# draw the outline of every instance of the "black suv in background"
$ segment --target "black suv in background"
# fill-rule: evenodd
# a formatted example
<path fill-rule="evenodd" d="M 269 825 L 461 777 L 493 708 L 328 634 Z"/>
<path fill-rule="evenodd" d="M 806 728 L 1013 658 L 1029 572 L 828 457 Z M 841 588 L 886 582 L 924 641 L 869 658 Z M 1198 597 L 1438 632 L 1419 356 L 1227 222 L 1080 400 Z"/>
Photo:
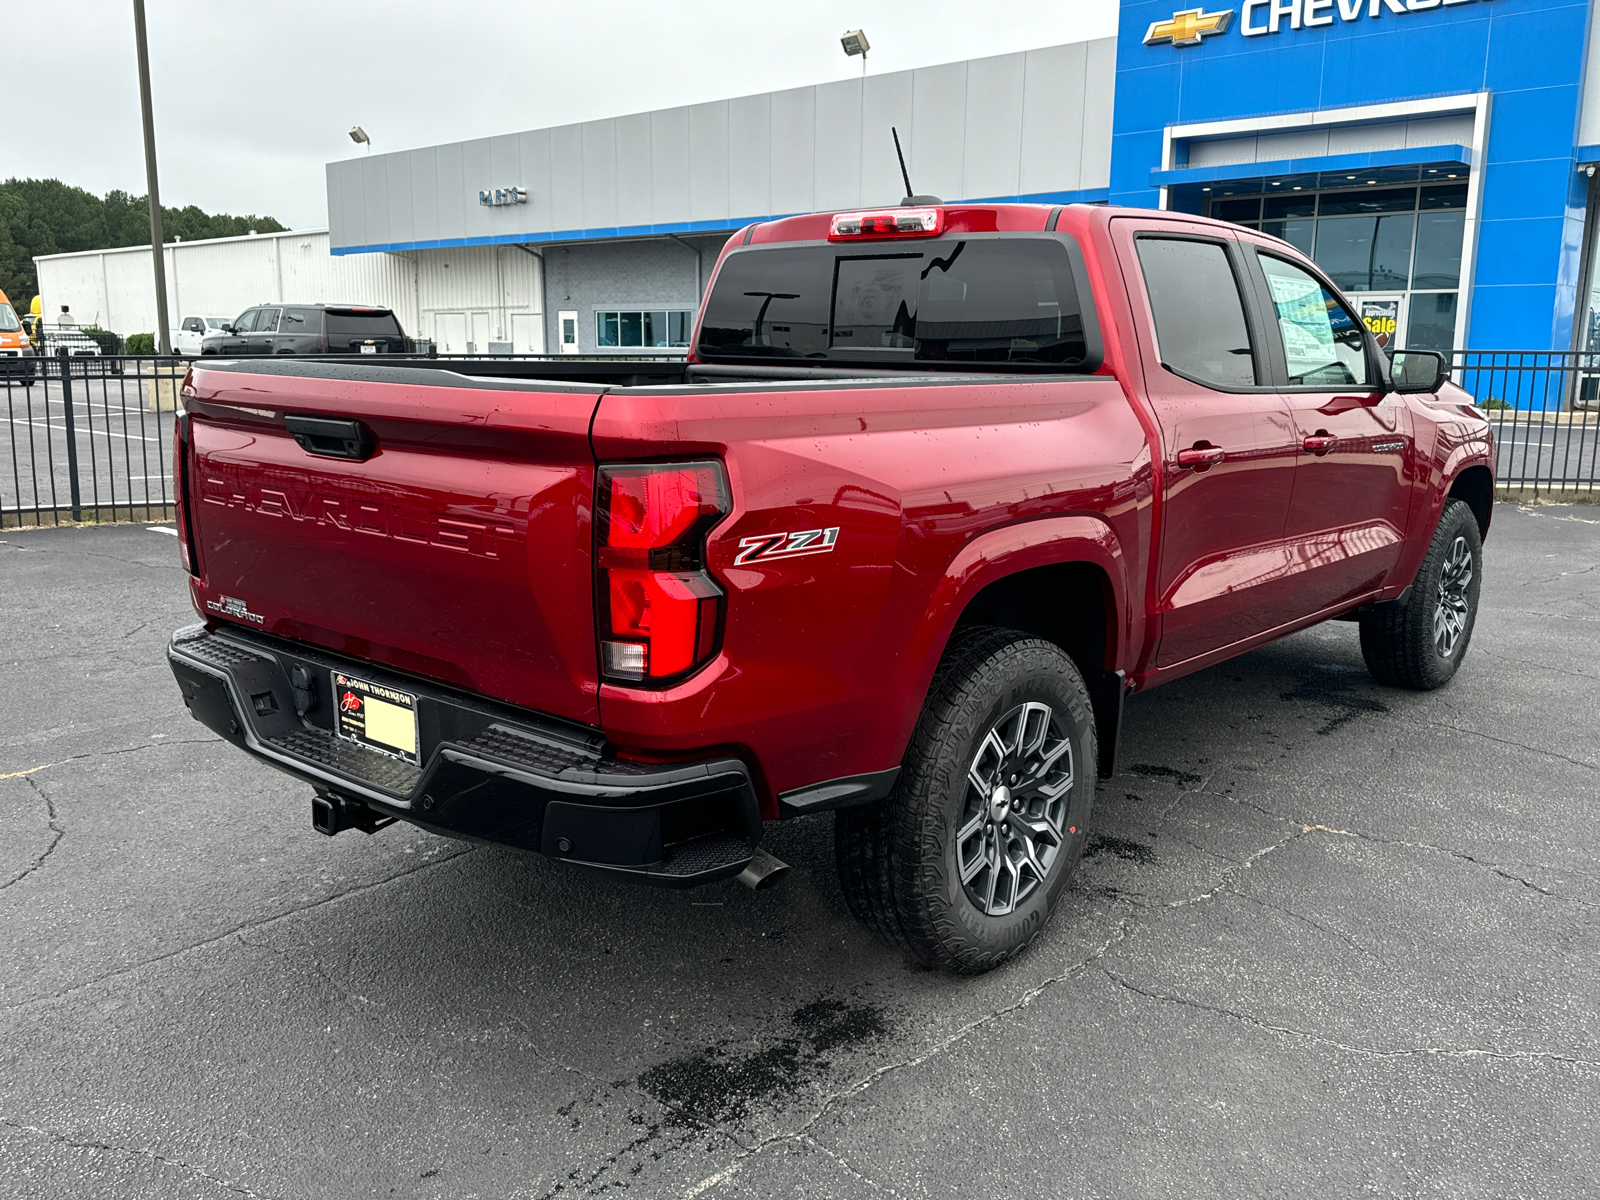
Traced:
<path fill-rule="evenodd" d="M 202 355 L 330 354 L 357 353 L 405 353 L 412 349 L 393 312 L 383 307 L 317 304 L 260 306 L 245 311 L 234 322 L 202 338 Z"/>

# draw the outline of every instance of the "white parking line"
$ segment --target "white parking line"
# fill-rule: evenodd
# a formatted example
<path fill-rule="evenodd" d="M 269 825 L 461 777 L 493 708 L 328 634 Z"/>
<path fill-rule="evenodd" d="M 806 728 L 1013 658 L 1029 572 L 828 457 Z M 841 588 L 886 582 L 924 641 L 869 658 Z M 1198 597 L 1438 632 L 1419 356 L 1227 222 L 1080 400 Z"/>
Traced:
<path fill-rule="evenodd" d="M 99 437 L 114 440 L 137 440 L 153 444 L 158 444 L 166 440 L 162 438 L 145 437 L 131 432 L 124 434 L 115 431 L 109 432 L 90 426 L 86 426 L 77 431 L 93 437 Z M 22 425 L 47 429 L 57 432 L 66 433 L 65 426 L 45 421 L 22 419 L 13 417 L 8 419 L 12 425 Z"/>
<path fill-rule="evenodd" d="M 154 525 L 146 527 L 148 531 L 177 536 L 177 531 L 174 527 L 162 525 Z"/>

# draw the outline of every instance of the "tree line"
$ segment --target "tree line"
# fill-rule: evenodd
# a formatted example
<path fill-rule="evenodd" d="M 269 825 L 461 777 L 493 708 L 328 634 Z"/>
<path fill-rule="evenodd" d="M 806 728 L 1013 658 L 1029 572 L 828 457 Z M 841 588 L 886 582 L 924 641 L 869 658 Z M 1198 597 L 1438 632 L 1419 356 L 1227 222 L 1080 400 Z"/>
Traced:
<path fill-rule="evenodd" d="M 22 312 L 38 291 L 34 256 L 151 244 L 148 198 L 113 189 L 102 197 L 54 179 L 10 179 L 0 183 L 0 287 Z M 163 238 L 183 241 L 284 231 L 286 227 L 269 216 L 210 214 L 193 205 L 180 208 L 162 206 Z"/>

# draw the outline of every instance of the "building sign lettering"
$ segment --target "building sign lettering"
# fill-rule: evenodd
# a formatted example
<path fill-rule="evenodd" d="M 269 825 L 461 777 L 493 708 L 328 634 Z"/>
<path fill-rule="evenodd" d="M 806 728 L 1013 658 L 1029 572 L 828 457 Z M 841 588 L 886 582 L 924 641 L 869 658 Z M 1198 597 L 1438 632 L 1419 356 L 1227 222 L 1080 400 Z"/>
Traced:
<path fill-rule="evenodd" d="M 1257 37 L 1292 30 L 1320 28 L 1396 15 L 1400 16 L 1469 3 L 1478 3 L 1484 0 L 1243 0 L 1238 28 L 1244 37 Z M 1151 23 L 1144 39 L 1146 45 L 1169 43 L 1176 47 L 1200 45 L 1205 37 L 1224 33 L 1229 29 L 1234 10 L 1207 12 L 1199 8 L 1175 11 L 1170 19 Z"/>
<path fill-rule="evenodd" d="M 527 191 L 521 187 L 483 189 L 478 192 L 479 203 L 483 206 L 500 206 L 527 203 Z"/>

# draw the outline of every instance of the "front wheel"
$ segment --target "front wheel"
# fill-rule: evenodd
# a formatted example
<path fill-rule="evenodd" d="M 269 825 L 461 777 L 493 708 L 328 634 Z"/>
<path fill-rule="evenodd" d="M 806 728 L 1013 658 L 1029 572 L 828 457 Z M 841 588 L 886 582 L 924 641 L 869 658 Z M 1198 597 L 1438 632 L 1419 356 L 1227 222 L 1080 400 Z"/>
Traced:
<path fill-rule="evenodd" d="M 835 824 L 836 855 L 847 906 L 878 935 L 928 965 L 970 974 L 991 969 L 1029 945 L 1041 933 L 1082 854 L 1095 787 L 1096 735 L 1087 689 L 1073 661 L 1055 645 L 1016 631 L 987 628 L 958 631 L 940 665 L 893 794 L 878 804 L 838 811 Z"/>
<path fill-rule="evenodd" d="M 1416 690 L 1434 690 L 1452 679 L 1466 653 L 1475 624 L 1482 576 L 1482 545 L 1477 521 L 1470 507 L 1461 500 L 1448 499 L 1406 604 L 1373 609 L 1360 615 L 1360 645 L 1370 673 L 1379 683 Z"/>

